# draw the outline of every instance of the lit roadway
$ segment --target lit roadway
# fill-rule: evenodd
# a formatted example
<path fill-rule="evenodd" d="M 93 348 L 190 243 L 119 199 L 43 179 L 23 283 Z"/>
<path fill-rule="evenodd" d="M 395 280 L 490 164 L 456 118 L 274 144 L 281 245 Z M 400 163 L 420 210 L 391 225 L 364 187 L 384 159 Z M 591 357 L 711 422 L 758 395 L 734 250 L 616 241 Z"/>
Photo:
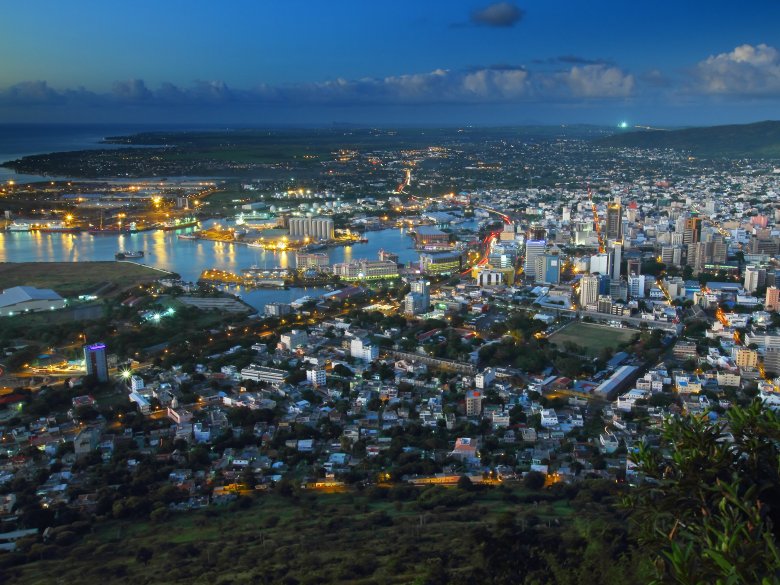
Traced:
<path fill-rule="evenodd" d="M 474 267 L 487 265 L 489 254 L 495 241 L 500 237 L 501 230 L 491 231 L 481 242 L 482 251 L 482 255 L 479 261 L 473 266 L 468 268 L 461 273 L 461 275 L 467 275 Z M 499 216 L 505 224 L 511 223 L 509 216 L 494 209 L 480 206 L 481 207 L 475 207 L 495 214 Z"/>

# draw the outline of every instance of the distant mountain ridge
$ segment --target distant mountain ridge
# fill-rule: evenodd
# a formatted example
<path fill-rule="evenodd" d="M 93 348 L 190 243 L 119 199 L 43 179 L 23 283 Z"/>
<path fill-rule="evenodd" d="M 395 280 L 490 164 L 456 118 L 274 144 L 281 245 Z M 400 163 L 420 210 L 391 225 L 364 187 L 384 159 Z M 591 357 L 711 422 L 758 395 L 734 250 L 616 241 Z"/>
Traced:
<path fill-rule="evenodd" d="M 693 154 L 701 156 L 720 157 L 780 158 L 780 121 L 763 121 L 749 124 L 690 128 L 675 130 L 645 130 L 634 132 L 620 133 L 596 140 L 595 143 L 605 146 L 649 148 L 669 148 L 689 151 Z"/>

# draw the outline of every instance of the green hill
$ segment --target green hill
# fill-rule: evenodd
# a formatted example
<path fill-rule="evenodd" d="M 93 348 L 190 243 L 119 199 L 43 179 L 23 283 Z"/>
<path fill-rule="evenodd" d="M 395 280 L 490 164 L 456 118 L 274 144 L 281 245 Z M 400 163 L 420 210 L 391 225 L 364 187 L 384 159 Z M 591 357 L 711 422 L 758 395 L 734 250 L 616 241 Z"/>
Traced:
<path fill-rule="evenodd" d="M 700 156 L 725 157 L 780 158 L 780 121 L 765 121 L 751 124 L 689 128 L 677 130 L 645 130 L 634 132 L 620 133 L 596 140 L 596 144 L 615 147 L 666 148 L 684 150 Z"/>

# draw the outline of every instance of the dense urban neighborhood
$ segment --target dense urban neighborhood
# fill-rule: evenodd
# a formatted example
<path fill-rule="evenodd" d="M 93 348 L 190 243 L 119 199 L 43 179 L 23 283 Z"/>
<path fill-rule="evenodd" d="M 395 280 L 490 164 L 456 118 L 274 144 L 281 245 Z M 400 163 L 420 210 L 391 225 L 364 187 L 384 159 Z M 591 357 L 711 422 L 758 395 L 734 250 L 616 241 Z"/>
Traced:
<path fill-rule="evenodd" d="M 510 139 L 502 132 L 492 141 L 473 143 L 454 132 L 427 146 L 345 147 L 318 155 L 319 170 L 301 161 L 307 171 L 297 180 L 222 179 L 199 183 L 80 183 L 6 186 L 0 198 L 7 217 L 6 245 L 13 231 L 42 235 L 60 220 L 69 231 L 95 229 L 95 221 L 179 231 L 175 246 L 209 245 L 262 250 L 275 264 L 235 270 L 227 265 L 197 266 L 195 279 L 183 278 L 180 270 L 122 274 L 139 266 L 127 260 L 113 264 L 118 274 L 73 288 L 74 276 L 57 280 L 55 267 L 35 278 L 0 273 L 0 550 L 2 571 L 35 580 L 33 559 L 55 560 L 105 525 L 118 532 L 130 520 L 164 528 L 202 514 L 248 514 L 266 501 L 280 507 L 366 498 L 371 523 L 424 532 L 427 512 L 458 509 L 475 499 L 489 518 L 496 497 L 534 507 L 538 530 L 555 530 L 577 513 L 572 494 L 588 492 L 589 506 L 615 521 L 627 511 L 603 512 L 601 498 L 636 497 L 651 479 L 649 457 L 671 457 L 670 427 L 687 423 L 741 449 L 746 417 L 770 417 L 780 405 L 780 167 L 761 159 L 700 159 L 685 151 L 598 146 L 582 138 Z M 467 582 L 439 552 L 433 565 L 420 561 L 408 570 L 433 582 Z M 127 553 L 138 570 L 114 564 L 105 577 L 126 578 L 165 553 L 142 546 Z M 269 582 L 311 582 L 278 559 Z M 300 294 L 254 304 L 246 290 L 300 290 Z M 397 243 L 371 256 L 361 254 L 361 245 L 376 237 Z M 363 564 L 334 578 L 349 582 L 374 574 Z M 394 512 L 370 508 L 389 500 L 400 502 Z M 87 166 L 121 151 L 88 155 Z M 510 539 L 496 532 L 480 536 L 481 541 Z M 378 572 L 370 582 L 395 582 Z M 179 567 L 177 580 L 194 576 Z M 652 571 L 637 560 L 632 570 Z"/>

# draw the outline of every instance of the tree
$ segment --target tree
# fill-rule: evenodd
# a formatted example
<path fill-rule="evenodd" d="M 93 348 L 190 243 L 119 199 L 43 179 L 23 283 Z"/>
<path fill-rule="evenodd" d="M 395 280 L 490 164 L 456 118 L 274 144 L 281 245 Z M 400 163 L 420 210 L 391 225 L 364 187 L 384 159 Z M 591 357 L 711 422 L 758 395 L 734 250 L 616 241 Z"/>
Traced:
<path fill-rule="evenodd" d="M 525 487 L 535 490 L 541 489 L 545 483 L 545 477 L 542 473 L 534 471 L 529 471 L 525 476 L 523 480 Z"/>
<path fill-rule="evenodd" d="M 153 556 L 153 551 L 146 547 L 142 547 L 137 550 L 136 556 L 136 560 L 146 566 L 149 562 Z"/>
<path fill-rule="evenodd" d="M 462 490 L 467 491 L 473 491 L 474 486 L 470 478 L 466 475 L 462 475 L 459 479 L 457 483 L 457 487 Z"/>
<path fill-rule="evenodd" d="M 772 583 L 780 572 L 780 552 L 776 539 L 780 521 L 780 450 L 780 418 L 757 401 L 747 408 L 735 407 L 728 411 L 723 422 L 713 422 L 707 417 L 688 417 L 670 420 L 663 429 L 663 442 L 672 449 L 668 457 L 641 443 L 633 458 L 645 483 L 627 497 L 624 503 L 635 510 L 634 520 L 640 532 L 640 540 L 656 558 L 659 583 Z"/>

